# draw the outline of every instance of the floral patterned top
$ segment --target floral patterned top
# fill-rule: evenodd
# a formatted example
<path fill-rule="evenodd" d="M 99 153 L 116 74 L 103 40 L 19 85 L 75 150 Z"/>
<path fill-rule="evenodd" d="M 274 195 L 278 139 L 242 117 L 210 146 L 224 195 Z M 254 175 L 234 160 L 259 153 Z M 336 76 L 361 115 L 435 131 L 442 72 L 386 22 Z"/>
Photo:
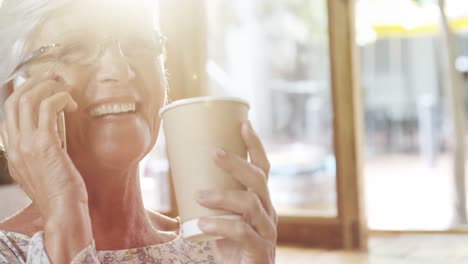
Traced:
<path fill-rule="evenodd" d="M 71 264 L 83 264 L 87 263 L 91 264 L 102 263 L 137 264 L 141 263 L 156 264 L 216 264 L 210 243 L 206 242 L 191 242 L 179 236 L 174 240 L 167 243 L 139 248 L 123 250 L 105 251 L 96 251 L 94 242 L 82 251 L 72 260 Z M 31 238 L 25 235 L 11 232 L 0 231 L 0 264 L 45 264 L 50 262 L 46 253 L 43 241 L 43 232 L 38 232 Z"/>

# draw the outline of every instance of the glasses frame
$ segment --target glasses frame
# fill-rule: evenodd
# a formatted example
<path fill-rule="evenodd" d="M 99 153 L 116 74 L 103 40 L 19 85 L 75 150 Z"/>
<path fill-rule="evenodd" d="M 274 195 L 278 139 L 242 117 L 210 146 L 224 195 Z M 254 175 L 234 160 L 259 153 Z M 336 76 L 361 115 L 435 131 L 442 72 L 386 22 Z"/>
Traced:
<path fill-rule="evenodd" d="M 5 83 L 7 83 L 19 76 L 20 76 L 26 79 L 30 77 L 26 72 L 21 72 L 22 67 L 37 58 L 43 55 L 53 49 L 60 47 L 60 44 L 54 43 L 55 44 L 50 44 L 44 45 L 40 47 L 36 50 L 24 56 L 23 57 L 13 71 L 9 78 L 7 79 Z"/>
<path fill-rule="evenodd" d="M 57 48 L 61 47 L 62 46 L 58 43 L 52 43 L 50 44 L 42 45 L 37 49 L 29 53 L 24 56 L 23 57 L 15 68 L 10 76 L 5 82 L 6 83 L 7 83 L 19 76 L 24 78 L 26 79 L 30 77 L 28 73 L 24 71 L 20 71 L 25 65 L 49 52 L 50 51 Z M 167 39 L 164 35 L 158 34 L 158 39 L 161 45 L 161 50 L 162 50 L 161 54 L 165 54 L 164 53 L 165 46 Z"/>

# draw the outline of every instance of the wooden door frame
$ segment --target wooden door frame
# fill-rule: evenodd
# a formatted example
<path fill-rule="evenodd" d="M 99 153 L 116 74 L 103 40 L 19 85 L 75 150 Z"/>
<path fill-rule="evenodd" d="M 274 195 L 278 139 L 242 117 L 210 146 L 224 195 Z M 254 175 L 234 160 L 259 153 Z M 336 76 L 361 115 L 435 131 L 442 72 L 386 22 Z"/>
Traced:
<path fill-rule="evenodd" d="M 279 243 L 291 243 L 317 247 L 338 249 L 339 248 L 365 250 L 367 246 L 367 224 L 365 216 L 362 177 L 362 144 L 363 118 L 360 91 L 358 79 L 354 27 L 354 12 L 355 0 L 328 0 L 328 14 L 330 69 L 330 74 L 333 106 L 334 146 L 336 161 L 336 184 L 338 214 L 336 218 L 320 218 L 288 217 L 280 216 L 278 231 L 279 231 Z"/>
<path fill-rule="evenodd" d="M 343 246 L 347 249 L 367 249 L 367 224 L 365 212 L 362 165 L 363 127 L 363 114 L 361 98 L 361 90 L 359 86 L 357 52 L 355 41 L 355 0 L 329 0 L 329 19 L 330 48 L 331 66 L 332 94 L 333 99 L 335 134 L 335 152 L 337 163 L 338 216 L 343 226 Z"/>

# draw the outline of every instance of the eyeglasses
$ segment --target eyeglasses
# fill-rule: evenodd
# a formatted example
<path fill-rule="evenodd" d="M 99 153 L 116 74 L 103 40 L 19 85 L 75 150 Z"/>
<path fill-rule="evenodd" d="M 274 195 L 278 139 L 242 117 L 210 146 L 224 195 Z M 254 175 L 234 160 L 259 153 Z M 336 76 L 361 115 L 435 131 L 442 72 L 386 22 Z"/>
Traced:
<path fill-rule="evenodd" d="M 166 40 L 164 36 L 157 34 L 156 38 L 140 39 L 130 39 L 125 41 L 121 41 L 110 38 L 100 42 L 96 41 L 76 41 L 70 44 L 59 44 L 57 43 L 44 45 L 23 57 L 7 81 L 8 82 L 18 77 L 27 78 L 36 73 L 46 73 L 52 71 L 58 65 L 68 65 L 89 66 L 95 64 L 97 60 L 101 57 L 104 50 L 110 47 L 117 49 L 121 56 L 125 57 L 130 65 L 135 65 L 143 63 L 154 63 L 163 53 Z"/>

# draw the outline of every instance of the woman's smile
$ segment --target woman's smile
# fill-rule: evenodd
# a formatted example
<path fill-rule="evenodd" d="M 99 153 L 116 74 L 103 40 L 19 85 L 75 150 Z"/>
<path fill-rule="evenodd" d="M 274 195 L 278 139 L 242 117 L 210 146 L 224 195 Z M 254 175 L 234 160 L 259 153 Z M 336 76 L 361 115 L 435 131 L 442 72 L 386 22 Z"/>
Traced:
<path fill-rule="evenodd" d="M 123 97 L 109 97 L 97 100 L 93 102 L 86 108 L 86 112 L 93 118 L 100 119 L 118 118 L 134 116 L 136 112 L 137 108 L 137 101 L 134 97 L 130 96 L 125 96 Z"/>
<path fill-rule="evenodd" d="M 135 103 L 115 103 L 113 104 L 106 104 L 98 106 L 90 110 L 89 114 L 93 117 L 100 117 L 108 115 L 115 115 L 133 113 L 135 112 Z"/>

